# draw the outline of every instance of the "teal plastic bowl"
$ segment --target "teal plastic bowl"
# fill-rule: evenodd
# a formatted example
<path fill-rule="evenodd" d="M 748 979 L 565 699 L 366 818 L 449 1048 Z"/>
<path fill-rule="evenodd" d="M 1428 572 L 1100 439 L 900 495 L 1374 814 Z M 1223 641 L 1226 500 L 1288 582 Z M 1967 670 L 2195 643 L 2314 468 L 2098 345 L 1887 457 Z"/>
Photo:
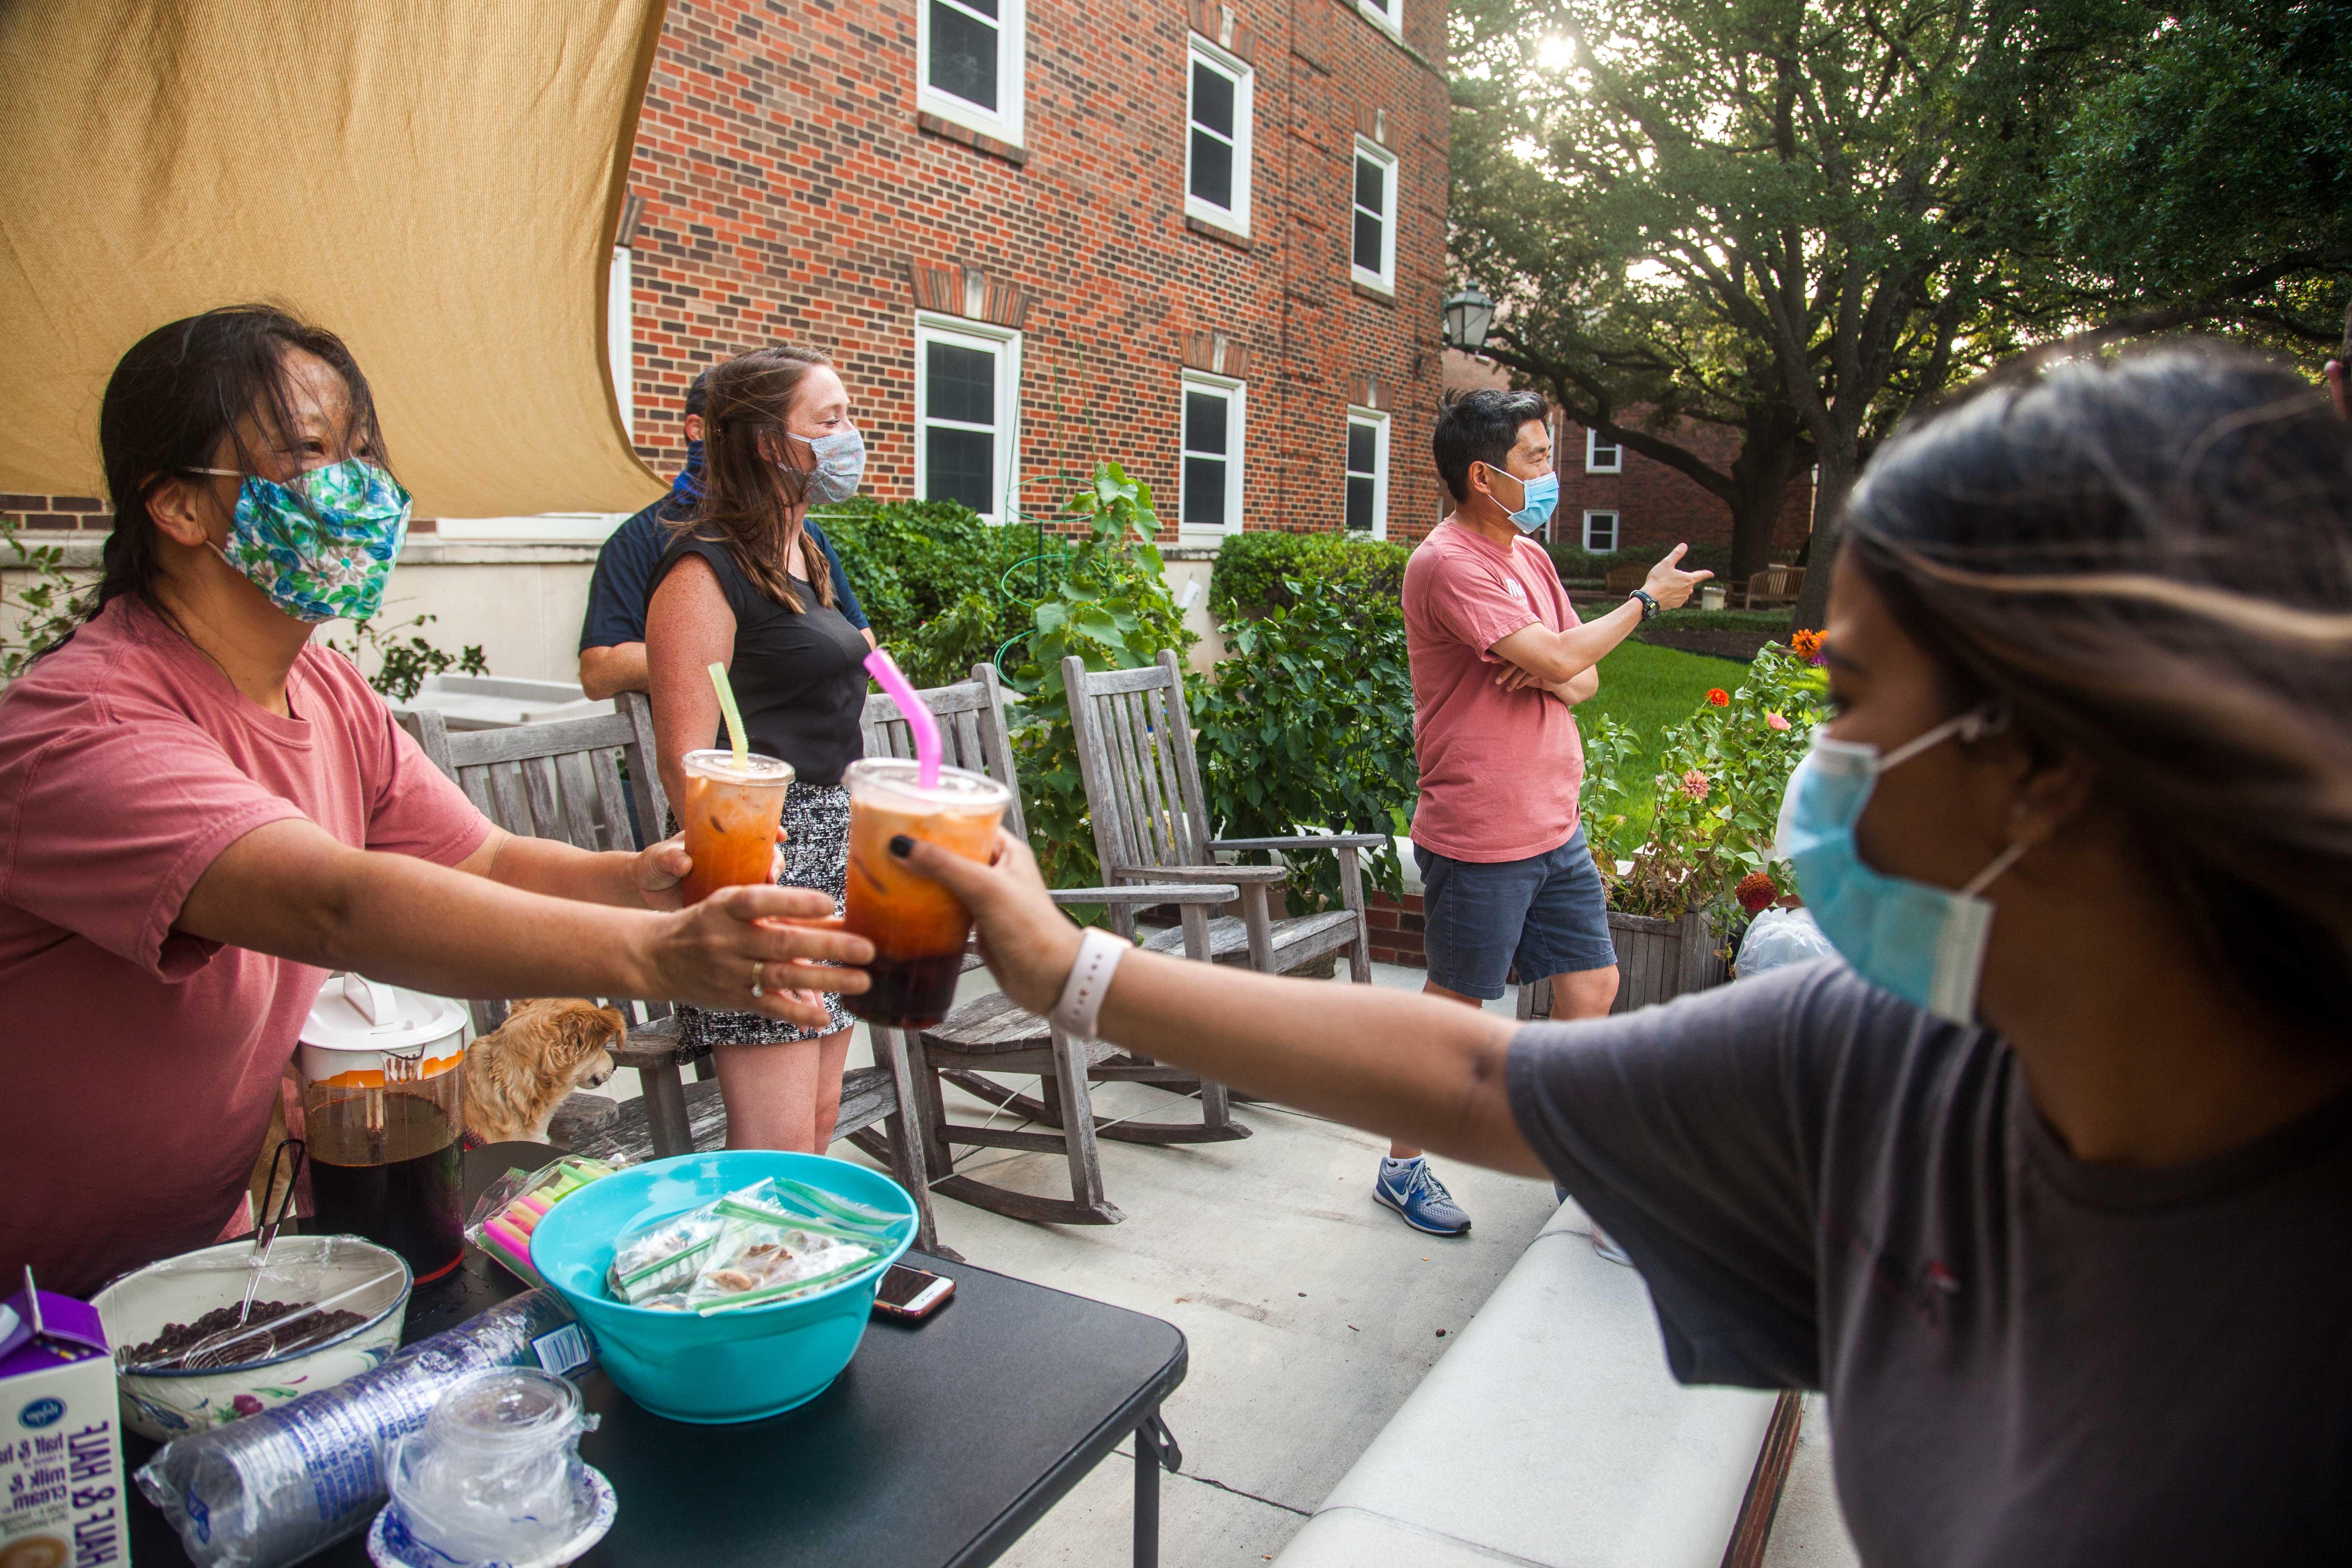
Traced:
<path fill-rule="evenodd" d="M 605 1279 L 617 1238 L 639 1226 L 691 1209 L 769 1176 L 789 1177 L 912 1221 L 916 1209 L 905 1189 L 876 1171 L 825 1156 L 777 1151 L 724 1151 L 675 1157 L 632 1167 L 580 1188 L 551 1207 L 530 1236 L 531 1265 L 594 1335 L 603 1368 L 619 1388 L 646 1409 L 671 1419 L 705 1425 L 752 1421 L 789 1411 L 821 1394 L 851 1361 L 863 1335 L 884 1268 L 907 1249 L 904 1240 L 872 1269 L 805 1298 L 710 1316 L 633 1307 L 609 1297 Z"/>

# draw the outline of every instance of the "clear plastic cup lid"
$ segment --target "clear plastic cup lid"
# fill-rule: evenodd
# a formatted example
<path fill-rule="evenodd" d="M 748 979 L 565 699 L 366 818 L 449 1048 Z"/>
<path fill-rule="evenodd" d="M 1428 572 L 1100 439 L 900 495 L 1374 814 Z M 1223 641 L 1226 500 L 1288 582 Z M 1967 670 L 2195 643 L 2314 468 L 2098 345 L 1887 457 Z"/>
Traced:
<path fill-rule="evenodd" d="M 566 1379 L 533 1368 L 486 1368 L 454 1385 L 431 1410 L 422 1436 L 426 1448 L 457 1447 L 519 1458 L 562 1445 L 583 1429 L 583 1403 L 577 1388 Z"/>
<path fill-rule="evenodd" d="M 748 753 L 740 767 L 730 749 L 710 749 L 688 752 L 681 763 L 687 772 L 727 783 L 773 784 L 792 783 L 796 772 L 790 763 L 754 752 Z"/>
<path fill-rule="evenodd" d="M 888 797 L 876 804 L 901 804 L 919 809 L 974 814 L 1003 809 L 1010 802 L 1010 793 L 1002 784 L 976 772 L 942 765 L 937 785 L 927 789 L 919 782 L 919 763 L 913 760 L 894 758 L 866 758 L 849 763 L 843 781 L 855 794 L 869 794 Z"/>

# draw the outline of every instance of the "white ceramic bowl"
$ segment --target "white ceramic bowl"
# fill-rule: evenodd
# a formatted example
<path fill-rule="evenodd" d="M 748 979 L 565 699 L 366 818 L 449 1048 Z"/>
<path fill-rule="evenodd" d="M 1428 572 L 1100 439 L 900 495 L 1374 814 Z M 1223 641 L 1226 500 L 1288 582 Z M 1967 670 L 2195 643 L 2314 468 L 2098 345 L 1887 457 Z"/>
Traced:
<path fill-rule="evenodd" d="M 236 1365 L 194 1371 L 160 1370 L 118 1373 L 125 1425 L 157 1442 L 228 1423 L 345 1380 L 385 1362 L 398 1347 L 404 1311 L 414 1280 L 400 1255 L 357 1237 L 284 1236 L 276 1242 L 256 1300 L 321 1301 L 365 1283 L 366 1288 L 333 1308 L 359 1311 L 363 1321 L 319 1346 Z M 209 1310 L 240 1302 L 248 1279 L 252 1243 L 241 1240 L 154 1263 L 114 1281 L 94 1299 L 110 1345 L 118 1350 L 151 1342 L 171 1322 L 191 1322 Z"/>

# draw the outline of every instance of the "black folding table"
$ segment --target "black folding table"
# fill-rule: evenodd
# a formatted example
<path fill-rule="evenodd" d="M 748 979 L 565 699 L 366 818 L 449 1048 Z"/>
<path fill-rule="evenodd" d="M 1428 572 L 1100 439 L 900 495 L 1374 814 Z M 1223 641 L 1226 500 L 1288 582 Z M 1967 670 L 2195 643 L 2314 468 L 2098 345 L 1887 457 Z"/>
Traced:
<path fill-rule="evenodd" d="M 1166 1321 L 964 1264 L 908 1253 L 906 1262 L 956 1279 L 955 1297 L 926 1322 L 908 1327 L 877 1316 L 848 1368 L 824 1394 L 798 1410 L 762 1422 L 701 1427 L 646 1414 L 596 1372 L 579 1374 L 588 1408 L 603 1418 L 580 1452 L 612 1480 L 620 1506 L 611 1534 L 581 1561 L 584 1567 L 781 1568 L 860 1563 L 900 1568 L 973 1568 L 994 1561 L 1129 1435 L 1136 1436 L 1134 1563 L 1156 1568 L 1160 1468 L 1176 1469 L 1181 1457 L 1157 1412 L 1185 1374 L 1188 1351 L 1181 1332 Z M 414 1294 L 403 1337 L 426 1338 L 521 1289 L 504 1270 L 470 1249 L 459 1273 Z M 143 1568 L 187 1561 L 166 1521 L 133 1491 L 132 1559 Z M 330 1568 L 361 1568 L 368 1559 L 357 1536 L 310 1560 Z M 495 1144 L 468 1157 L 469 1179 L 491 1161 L 504 1170 L 514 1146 Z M 155 1446 L 126 1435 L 126 1460 L 135 1470 Z"/>

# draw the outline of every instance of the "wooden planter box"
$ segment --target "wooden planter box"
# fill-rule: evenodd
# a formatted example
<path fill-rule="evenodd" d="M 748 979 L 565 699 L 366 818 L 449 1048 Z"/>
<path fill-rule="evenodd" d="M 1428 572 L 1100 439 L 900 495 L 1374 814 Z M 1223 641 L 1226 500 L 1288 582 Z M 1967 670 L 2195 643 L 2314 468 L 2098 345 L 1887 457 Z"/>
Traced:
<path fill-rule="evenodd" d="M 1607 916 L 1618 957 L 1620 982 L 1612 1014 L 1622 1013 L 1726 982 L 1729 965 L 1716 952 L 1717 942 L 1704 914 L 1695 911 L 1673 921 L 1631 915 L 1611 910 Z M 1519 986 L 1517 1010 L 1520 1019 L 1550 1018 L 1552 1010 L 1549 977 Z"/>

